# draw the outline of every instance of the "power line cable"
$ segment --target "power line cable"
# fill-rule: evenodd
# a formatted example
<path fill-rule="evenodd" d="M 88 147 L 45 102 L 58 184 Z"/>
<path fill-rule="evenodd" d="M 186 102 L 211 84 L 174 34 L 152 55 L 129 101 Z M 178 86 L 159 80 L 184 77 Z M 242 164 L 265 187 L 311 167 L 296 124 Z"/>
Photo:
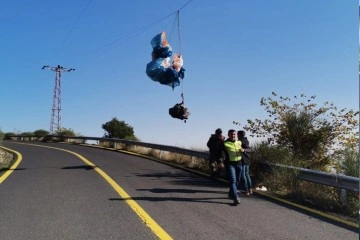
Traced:
<path fill-rule="evenodd" d="M 177 15 L 179 11 L 185 7 L 191 2 L 194 0 L 189 0 L 187 3 L 177 10 L 163 17 L 158 20 L 154 21 L 154 22 L 144 26 L 134 32 L 130 37 L 131 38 L 135 37 L 141 33 L 149 29 L 154 25 L 176 14 Z M 123 40 L 123 38 L 119 38 L 107 45 L 112 45 L 117 43 L 122 40 Z"/>
<path fill-rule="evenodd" d="M 122 42 L 130 40 L 134 38 L 153 27 L 155 25 L 169 18 L 174 15 L 176 15 L 176 20 L 178 16 L 179 11 L 186 7 L 189 4 L 194 0 L 190 0 L 177 10 L 153 22 L 140 28 L 131 34 L 125 34 L 109 43 L 101 47 L 97 50 L 96 49 L 97 55 L 94 51 L 89 54 L 90 55 L 84 58 L 89 58 L 89 56 L 94 55 L 96 55 L 91 58 L 95 59 L 106 53 L 113 49 L 116 45 Z"/>
<path fill-rule="evenodd" d="M 73 24 L 70 28 L 69 30 L 63 39 L 60 43 L 60 46 L 58 47 L 63 47 L 66 42 L 73 31 L 83 16 L 85 12 L 88 8 L 92 0 L 88 0 L 88 1 L 83 9 Z M 61 51 L 61 53 L 63 53 L 66 51 Z M 54 57 L 49 58 L 52 59 L 54 59 Z"/>
<path fill-rule="evenodd" d="M 194 0 L 190 0 L 186 3 L 180 8 L 176 11 L 174 12 L 177 12 L 183 9 L 184 8 Z"/>
<path fill-rule="evenodd" d="M 97 58 L 102 55 L 111 50 L 117 45 L 125 41 L 131 40 L 152 27 L 160 22 L 161 22 L 175 14 L 176 13 L 172 13 L 170 14 L 165 16 L 151 23 L 140 28 L 133 33 L 131 34 L 125 34 L 109 43 L 101 47 L 96 51 L 97 53 L 98 54 L 93 52 L 88 55 L 92 55 L 96 54 L 93 58 Z"/>
<path fill-rule="evenodd" d="M 64 38 L 62 43 L 64 44 L 67 40 L 68 38 L 71 34 L 80 20 L 84 14 L 85 12 L 88 8 L 92 0 L 88 0 L 88 1 L 82 11 L 69 30 L 67 34 Z"/>

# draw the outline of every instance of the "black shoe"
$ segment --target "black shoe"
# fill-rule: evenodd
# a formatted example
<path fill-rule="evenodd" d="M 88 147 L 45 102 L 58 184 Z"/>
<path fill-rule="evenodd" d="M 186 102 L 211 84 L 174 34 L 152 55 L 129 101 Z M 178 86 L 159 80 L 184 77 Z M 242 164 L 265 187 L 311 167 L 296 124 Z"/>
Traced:
<path fill-rule="evenodd" d="M 238 196 L 234 201 L 235 206 L 236 205 L 240 204 L 240 198 Z"/>

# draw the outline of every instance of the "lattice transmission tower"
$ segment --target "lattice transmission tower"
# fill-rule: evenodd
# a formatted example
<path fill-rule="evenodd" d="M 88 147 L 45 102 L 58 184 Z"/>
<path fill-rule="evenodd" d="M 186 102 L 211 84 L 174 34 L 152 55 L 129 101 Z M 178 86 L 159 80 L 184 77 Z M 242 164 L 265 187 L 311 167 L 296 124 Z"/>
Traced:
<path fill-rule="evenodd" d="M 55 84 L 53 98 L 52 110 L 50 126 L 50 133 L 53 134 L 61 129 L 61 73 L 64 72 L 69 72 L 74 70 L 76 69 L 70 68 L 65 68 L 59 65 L 55 67 L 45 66 L 42 67 L 42 69 L 50 68 L 49 69 L 55 72 Z"/>

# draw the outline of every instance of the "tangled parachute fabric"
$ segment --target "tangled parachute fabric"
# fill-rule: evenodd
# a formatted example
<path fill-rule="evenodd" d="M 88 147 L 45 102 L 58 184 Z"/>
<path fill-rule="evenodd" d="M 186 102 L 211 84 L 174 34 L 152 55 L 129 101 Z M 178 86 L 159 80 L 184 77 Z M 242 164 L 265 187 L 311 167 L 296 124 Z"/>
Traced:
<path fill-rule="evenodd" d="M 151 41 L 151 45 L 153 49 L 152 54 L 152 61 L 147 64 L 146 69 L 146 73 L 149 78 L 160 83 L 161 84 L 170 86 L 174 89 L 175 87 L 180 85 L 180 80 L 184 79 L 184 75 L 185 69 L 181 66 L 183 66 L 183 61 L 182 57 L 178 54 L 174 54 L 173 59 L 170 65 L 170 58 L 173 54 L 172 48 L 166 39 L 166 34 L 167 33 L 163 32 L 156 35 Z"/>

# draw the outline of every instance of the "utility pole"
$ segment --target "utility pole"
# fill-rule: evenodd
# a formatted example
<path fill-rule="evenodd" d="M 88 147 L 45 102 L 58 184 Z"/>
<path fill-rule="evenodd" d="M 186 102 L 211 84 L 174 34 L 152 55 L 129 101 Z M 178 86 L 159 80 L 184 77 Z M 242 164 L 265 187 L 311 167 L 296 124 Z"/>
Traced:
<path fill-rule="evenodd" d="M 55 84 L 53 97 L 52 112 L 50 126 L 50 134 L 53 134 L 61 129 L 61 73 L 64 72 L 69 72 L 74 70 L 76 69 L 70 68 L 65 68 L 59 65 L 55 67 L 45 66 L 41 68 L 44 69 L 48 68 L 56 73 L 55 78 Z"/>

